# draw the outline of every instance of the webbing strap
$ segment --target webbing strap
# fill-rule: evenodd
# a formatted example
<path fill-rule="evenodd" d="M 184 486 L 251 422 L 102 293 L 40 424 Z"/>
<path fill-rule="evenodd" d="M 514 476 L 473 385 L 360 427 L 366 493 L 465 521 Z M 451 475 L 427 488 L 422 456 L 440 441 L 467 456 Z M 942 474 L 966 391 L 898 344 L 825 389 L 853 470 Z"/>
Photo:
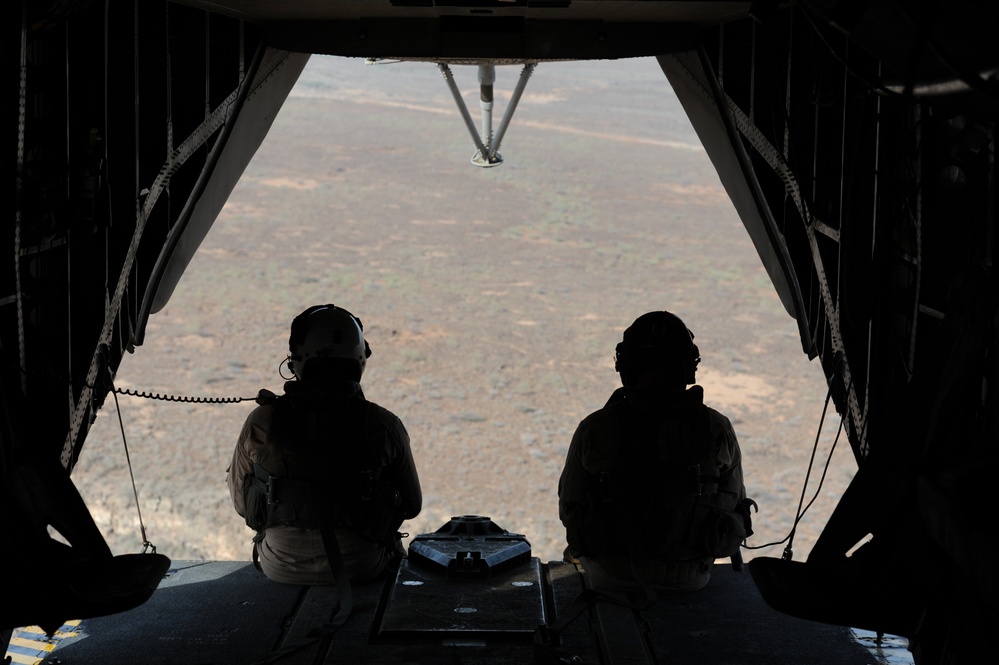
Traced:
<path fill-rule="evenodd" d="M 255 534 L 252 540 L 252 562 L 257 571 L 263 573 L 263 569 L 259 561 L 259 547 L 265 535 L 265 529 L 258 529 Z"/>
<path fill-rule="evenodd" d="M 578 657 L 565 654 L 566 645 L 561 645 L 560 633 L 587 609 L 594 607 L 600 601 L 624 607 L 638 612 L 650 608 L 656 603 L 657 595 L 651 587 L 644 587 L 633 592 L 604 589 L 594 589 L 584 571 L 584 577 L 586 586 L 550 625 L 539 625 L 535 633 L 534 651 L 536 662 L 552 663 L 578 662 Z"/>
<path fill-rule="evenodd" d="M 283 647 L 273 651 L 253 663 L 253 665 L 271 665 L 288 656 L 302 650 L 315 645 L 333 634 L 341 626 L 332 624 L 332 622 L 320 626 L 312 630 L 306 638 L 292 642 Z"/>
<path fill-rule="evenodd" d="M 310 632 L 307 638 L 293 642 L 271 652 L 252 665 L 270 665 L 293 653 L 330 639 L 336 631 L 344 625 L 352 612 L 353 606 L 353 592 L 336 535 L 336 525 L 328 511 L 322 511 L 320 530 L 324 547 L 334 580 L 337 592 L 337 606 L 329 621 L 318 626 Z M 329 643 L 322 663 L 332 663 L 332 642 Z M 254 564 L 259 568 L 257 550 L 258 542 L 255 538 L 253 553 Z"/>
<path fill-rule="evenodd" d="M 580 592 L 577 596 L 570 604 L 548 628 L 549 634 L 556 636 L 581 613 L 595 601 L 596 593 L 592 588 L 588 588 Z"/>
<path fill-rule="evenodd" d="M 351 584 L 344 565 L 342 555 L 336 535 L 336 527 L 331 515 L 325 509 L 321 515 L 321 533 L 324 545 L 336 586 L 337 592 L 338 606 L 328 624 L 324 624 L 323 628 L 329 637 L 346 622 L 352 612 L 353 606 L 353 596 Z M 332 663 L 332 642 L 322 663 Z"/>
<path fill-rule="evenodd" d="M 650 587 L 643 587 L 641 597 L 629 592 L 587 587 L 581 592 L 549 627 L 549 632 L 556 636 L 584 610 L 596 602 L 601 601 L 640 611 L 652 607 L 656 602 L 656 592 Z"/>

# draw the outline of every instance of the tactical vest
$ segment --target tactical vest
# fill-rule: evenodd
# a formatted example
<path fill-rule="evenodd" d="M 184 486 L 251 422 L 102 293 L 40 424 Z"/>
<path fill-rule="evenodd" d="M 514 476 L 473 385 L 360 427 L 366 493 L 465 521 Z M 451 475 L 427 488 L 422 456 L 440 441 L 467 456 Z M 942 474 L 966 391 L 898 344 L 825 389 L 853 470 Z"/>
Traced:
<path fill-rule="evenodd" d="M 368 445 L 368 401 L 356 397 L 335 402 L 283 395 L 274 399 L 272 420 L 267 445 L 261 448 L 252 473 L 246 476 L 243 486 L 247 525 L 258 531 L 259 538 L 268 527 L 283 525 L 309 529 L 319 529 L 325 517 L 339 527 L 350 527 L 361 536 L 378 543 L 391 544 L 402 521 L 400 495 L 393 486 L 382 479 L 383 470 L 391 460 L 391 451 Z"/>
<path fill-rule="evenodd" d="M 740 502 L 741 487 L 728 487 L 718 468 L 708 409 L 702 404 L 667 407 L 651 415 L 641 411 L 625 400 L 610 406 L 618 422 L 618 439 L 601 448 L 605 462 L 588 480 L 590 501 L 579 507 L 579 534 L 583 541 L 581 551 L 592 557 L 635 557 L 675 561 L 725 557 L 734 554 L 747 536 L 747 526 Z"/>

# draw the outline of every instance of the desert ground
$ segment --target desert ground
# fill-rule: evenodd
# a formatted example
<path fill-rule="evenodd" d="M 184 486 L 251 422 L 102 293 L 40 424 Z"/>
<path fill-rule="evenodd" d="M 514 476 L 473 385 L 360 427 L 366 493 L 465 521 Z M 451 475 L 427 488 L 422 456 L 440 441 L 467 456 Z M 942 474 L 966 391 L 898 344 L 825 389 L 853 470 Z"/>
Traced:
<path fill-rule="evenodd" d="M 503 528 L 526 535 L 541 560 L 560 559 L 565 535 L 557 515 L 557 482 L 574 427 L 618 386 L 612 355 L 626 325 L 646 311 L 665 308 L 680 315 L 694 332 L 703 357 L 698 376 L 708 403 L 730 417 L 741 441 L 748 492 L 760 506 L 745 558 L 779 555 L 793 526 L 817 440 L 805 502 L 818 495 L 796 529 L 793 557 L 803 560 L 856 469 L 848 443 L 835 437 L 840 418 L 832 409 L 821 427 L 826 388 L 820 365 L 803 354 L 796 324 L 783 308 L 701 145 L 655 60 L 539 64 L 500 149 L 506 163 L 490 170 L 471 166 L 472 143 L 441 75 L 431 63 L 372 64 L 314 56 L 166 308 L 151 317 L 144 344 L 124 360 L 116 376 L 116 387 L 187 397 L 253 397 L 261 387 L 280 391 L 290 320 L 310 304 L 334 302 L 361 317 L 373 352 L 363 382 L 367 397 L 400 415 L 410 434 L 425 494 L 423 513 L 403 527 L 412 535 L 435 530 L 456 514 L 488 515 Z M 254 405 L 180 403 L 121 396 L 118 401 L 148 540 L 171 559 L 249 559 L 251 533 L 231 508 L 224 476 L 241 424 Z M 139 551 L 142 540 L 115 403 L 110 397 L 97 418 L 73 477 L 115 553 Z M 516 81 L 518 67 L 497 70 L 497 123 Z M 478 118 L 476 70 L 454 67 L 474 118 Z"/>

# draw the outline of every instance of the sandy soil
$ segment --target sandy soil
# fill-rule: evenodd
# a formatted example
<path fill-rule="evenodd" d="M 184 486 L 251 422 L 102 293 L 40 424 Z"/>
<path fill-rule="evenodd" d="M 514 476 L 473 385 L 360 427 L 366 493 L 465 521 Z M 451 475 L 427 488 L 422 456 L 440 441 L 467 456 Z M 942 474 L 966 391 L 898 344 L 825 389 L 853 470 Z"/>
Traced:
<path fill-rule="evenodd" d="M 365 65 L 362 61 L 314 58 L 171 300 L 149 323 L 145 345 L 126 358 L 117 376 L 117 387 L 188 396 L 253 397 L 259 388 L 281 389 L 278 367 L 287 352 L 287 328 L 294 315 L 313 303 L 336 302 L 362 317 L 374 353 L 363 383 L 367 396 L 400 415 L 410 432 L 425 491 L 425 511 L 405 527 L 413 534 L 435 530 L 455 514 L 486 514 L 508 530 L 525 534 L 542 560 L 560 558 L 564 534 L 557 516 L 557 481 L 573 429 L 618 386 L 611 356 L 624 328 L 645 310 L 668 309 L 680 315 L 694 332 L 704 358 L 698 376 L 709 404 L 730 416 L 741 439 L 749 492 L 760 504 L 752 546 L 783 540 L 792 528 L 817 434 L 820 443 L 805 500 L 810 500 L 835 437 L 838 417 L 832 413 L 819 433 L 826 390 L 819 365 L 802 354 L 795 323 L 784 310 L 656 61 L 542 64 L 532 78 L 501 150 L 507 163 L 495 169 L 471 167 L 472 144 L 444 82 L 432 64 Z M 253 403 L 226 405 L 173 403 L 121 396 L 119 401 L 148 538 L 173 559 L 246 559 L 251 533 L 232 510 L 223 478 L 239 428 Z M 113 400 L 109 400 L 91 433 L 74 477 L 115 553 L 141 549 L 138 519 Z M 839 442 L 817 499 L 800 524 L 794 542 L 795 558 L 804 558 L 855 470 L 846 440 Z M 517 68 L 498 69 L 498 116 L 516 81 Z M 464 66 L 455 73 L 477 118 L 475 70 Z M 745 553 L 780 556 L 782 545 Z"/>

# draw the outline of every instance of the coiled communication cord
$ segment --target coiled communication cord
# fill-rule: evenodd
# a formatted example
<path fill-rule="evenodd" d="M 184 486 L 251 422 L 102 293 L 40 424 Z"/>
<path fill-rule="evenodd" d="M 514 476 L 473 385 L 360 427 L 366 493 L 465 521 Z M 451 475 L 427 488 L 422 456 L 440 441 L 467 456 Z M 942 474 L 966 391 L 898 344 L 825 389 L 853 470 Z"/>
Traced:
<path fill-rule="evenodd" d="M 182 403 L 217 404 L 231 404 L 240 403 L 246 401 L 254 401 L 257 397 L 196 397 L 154 393 L 129 389 L 120 389 L 112 386 L 112 393 L 148 399 Z"/>
<path fill-rule="evenodd" d="M 118 398 L 118 394 L 148 399 L 181 403 L 214 404 L 233 404 L 248 401 L 252 401 L 256 398 L 232 397 L 195 397 L 153 393 L 128 389 L 119 389 L 111 382 L 110 389 L 114 399 L 127 465 L 137 509 L 142 546 L 142 552 L 156 553 L 156 546 L 148 540 L 142 514 L 125 432 L 122 414 Z"/>

